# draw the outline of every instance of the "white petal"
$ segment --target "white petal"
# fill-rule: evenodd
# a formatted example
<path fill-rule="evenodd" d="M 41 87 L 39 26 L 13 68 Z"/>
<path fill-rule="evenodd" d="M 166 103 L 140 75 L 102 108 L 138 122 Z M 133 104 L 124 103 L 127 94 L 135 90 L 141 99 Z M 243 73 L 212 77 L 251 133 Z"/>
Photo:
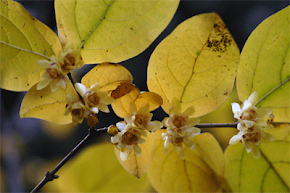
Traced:
<path fill-rule="evenodd" d="M 99 84 L 97 81 L 96 83 L 92 85 L 89 89 L 91 91 L 97 92 L 99 89 Z"/>
<path fill-rule="evenodd" d="M 248 100 L 244 100 L 246 101 L 244 102 L 242 107 L 242 111 L 247 109 L 251 107 L 252 106 L 252 102 L 251 104 Z"/>
<path fill-rule="evenodd" d="M 242 141 L 245 148 L 248 153 L 251 151 L 254 145 L 251 143 L 249 142 L 245 142 L 244 140 Z"/>
<path fill-rule="evenodd" d="M 180 158 L 184 160 L 186 156 L 186 154 L 184 148 L 182 147 L 175 146 L 175 148 L 174 146 L 175 150 Z"/>
<path fill-rule="evenodd" d="M 255 124 L 255 122 L 250 120 L 242 120 L 241 123 L 242 121 L 245 125 L 245 127 L 250 128 Z"/>
<path fill-rule="evenodd" d="M 272 114 L 272 109 L 266 108 L 258 108 L 257 111 L 258 116 L 261 120 L 262 119 Z"/>
<path fill-rule="evenodd" d="M 131 102 L 130 104 L 130 108 L 129 109 L 131 115 L 132 113 L 132 116 L 134 112 L 137 112 L 137 108 L 134 102 Z"/>
<path fill-rule="evenodd" d="M 142 149 L 137 145 L 134 146 L 134 151 L 135 155 L 139 156 L 139 158 L 142 154 Z"/>
<path fill-rule="evenodd" d="M 182 113 L 185 117 L 193 115 L 195 111 L 195 108 L 192 106 L 188 108 Z"/>
<path fill-rule="evenodd" d="M 46 87 L 51 81 L 50 79 L 42 79 L 38 82 L 37 86 L 37 90 L 40 90 Z"/>
<path fill-rule="evenodd" d="M 132 150 L 133 149 L 129 150 L 127 149 L 124 151 L 120 151 L 120 157 L 122 161 L 126 161 L 128 158 Z"/>
<path fill-rule="evenodd" d="M 151 131 L 156 131 L 157 129 L 161 129 L 163 126 L 161 122 L 157 121 L 153 121 L 148 123 L 150 124 L 146 127 L 149 127 L 147 129 Z"/>
<path fill-rule="evenodd" d="M 187 126 L 189 126 L 190 127 L 195 125 L 199 123 L 200 121 L 200 119 L 196 118 L 187 118 L 186 120 Z"/>
<path fill-rule="evenodd" d="M 252 149 L 252 153 L 253 155 L 256 159 L 260 157 L 260 149 L 255 145 L 253 145 Z"/>
<path fill-rule="evenodd" d="M 255 126 L 266 127 L 267 126 L 267 122 L 266 122 L 262 120 L 258 119 L 259 120 L 255 122 Z"/>
<path fill-rule="evenodd" d="M 121 121 L 123 122 L 120 122 L 116 123 L 117 128 L 121 131 L 125 129 L 126 125 L 125 122 Z"/>
<path fill-rule="evenodd" d="M 249 97 L 248 100 L 254 107 L 258 101 L 258 94 L 255 90 Z"/>
<path fill-rule="evenodd" d="M 121 141 L 121 137 L 122 137 L 120 134 L 120 132 L 114 136 L 111 137 L 111 143 L 117 143 Z"/>
<path fill-rule="evenodd" d="M 96 107 L 92 107 L 91 110 L 91 112 L 95 113 L 93 114 L 98 114 L 99 113 L 99 109 Z"/>
<path fill-rule="evenodd" d="M 181 108 L 180 101 L 176 98 L 174 97 L 172 101 L 171 108 L 170 106 L 169 113 L 170 117 L 174 116 L 175 115 L 180 113 L 181 112 Z"/>
<path fill-rule="evenodd" d="M 236 135 L 235 135 L 230 139 L 229 144 L 232 145 L 237 144 L 242 138 L 242 136 L 238 134 Z"/>
<path fill-rule="evenodd" d="M 264 142 L 268 142 L 276 140 L 274 139 L 276 138 L 272 135 L 266 132 L 261 132 L 262 137 L 262 141 Z"/>
<path fill-rule="evenodd" d="M 242 123 L 238 123 L 237 128 L 238 130 L 243 131 L 247 130 L 249 128 L 247 127 L 243 124 Z"/>
<path fill-rule="evenodd" d="M 83 97 L 84 95 L 87 91 L 86 85 L 85 87 L 83 84 L 79 83 L 75 83 L 75 87 L 79 94 Z"/>
<path fill-rule="evenodd" d="M 240 106 L 238 103 L 231 103 L 232 107 L 232 110 L 234 114 L 235 114 L 240 111 L 241 111 Z"/>
<path fill-rule="evenodd" d="M 49 68 L 51 63 L 53 62 L 46 60 L 39 60 L 38 62 L 37 60 L 37 65 L 40 67 L 45 68 Z"/>
<path fill-rule="evenodd" d="M 103 112 L 108 113 L 110 112 L 108 106 L 104 104 L 99 104 L 98 106 L 99 110 Z"/>
<path fill-rule="evenodd" d="M 56 80 L 53 80 L 50 85 L 51 91 L 51 92 L 55 92 L 59 87 L 56 82 Z M 58 81 L 57 80 L 57 82 L 58 82 Z"/>
<path fill-rule="evenodd" d="M 192 150 L 193 149 L 195 148 L 195 145 L 193 141 L 189 139 L 186 139 L 185 138 L 184 143 L 186 146 L 187 147 Z"/>

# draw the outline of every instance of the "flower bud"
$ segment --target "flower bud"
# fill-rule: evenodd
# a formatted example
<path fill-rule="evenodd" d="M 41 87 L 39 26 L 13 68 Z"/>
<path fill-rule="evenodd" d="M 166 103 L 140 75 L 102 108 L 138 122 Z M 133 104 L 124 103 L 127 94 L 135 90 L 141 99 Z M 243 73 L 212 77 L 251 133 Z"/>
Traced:
<path fill-rule="evenodd" d="M 96 127 L 98 124 L 99 123 L 97 115 L 93 114 L 89 114 L 86 119 L 86 122 L 88 126 L 92 127 Z"/>
<path fill-rule="evenodd" d="M 118 134 L 118 130 L 117 126 L 113 125 L 111 125 L 111 127 L 110 125 L 107 132 L 111 135 L 114 136 L 117 134 Z"/>

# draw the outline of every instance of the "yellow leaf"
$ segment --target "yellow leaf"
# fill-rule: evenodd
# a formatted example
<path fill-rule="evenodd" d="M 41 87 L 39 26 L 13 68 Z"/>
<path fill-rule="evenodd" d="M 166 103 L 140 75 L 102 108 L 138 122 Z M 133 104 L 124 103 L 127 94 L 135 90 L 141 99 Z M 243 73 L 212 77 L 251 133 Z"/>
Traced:
<path fill-rule="evenodd" d="M 194 140 L 196 147 L 192 150 L 185 148 L 186 152 L 186 156 L 185 160 L 180 159 L 172 146 L 170 150 L 167 154 L 163 154 L 164 146 L 164 141 L 161 141 L 161 133 L 166 131 L 158 130 L 153 133 L 156 145 L 155 154 L 152 163 L 147 172 L 150 181 L 154 188 L 159 192 L 214 192 L 219 190 L 224 186 L 222 177 L 224 173 L 224 159 L 222 150 L 218 143 L 212 135 L 208 133 L 204 133 L 195 137 Z"/>
<path fill-rule="evenodd" d="M 82 79 L 81 83 L 85 85 L 88 88 L 97 82 L 99 82 L 100 90 L 104 91 L 108 91 L 116 89 L 118 85 L 122 82 L 126 81 L 132 83 L 133 79 L 132 75 L 131 74 L 126 68 L 119 64 L 113 64 L 106 62 L 96 66 L 87 73 Z"/>
<path fill-rule="evenodd" d="M 115 102 L 111 104 L 112 108 L 116 115 L 122 118 L 127 117 L 130 112 L 130 103 L 135 101 L 138 97 L 140 95 L 140 91 L 137 87 L 133 87 L 135 88 L 130 92 L 123 96 L 117 99 L 116 100 Z"/>
<path fill-rule="evenodd" d="M 60 176 L 58 180 L 54 180 L 46 185 L 46 187 L 55 192 L 143 192 L 148 191 L 150 185 L 147 176 L 143 175 L 140 179 L 138 179 L 127 172 L 120 164 L 117 160 L 114 151 L 114 145 L 107 143 L 103 143 L 88 147 L 78 156 L 63 166 L 57 174 Z"/>
<path fill-rule="evenodd" d="M 9 1 L 3 0 L 0 3 L 0 16 L 1 20 L 0 37 L 0 48 L 1 52 L 0 61 L 1 76 L 0 87 L 4 89 L 16 91 L 26 91 L 39 81 L 44 70 L 37 65 L 36 61 L 45 59 L 48 60 L 53 55 L 59 55 L 62 50 L 60 42 L 57 36 L 50 28 L 33 17 L 24 9 L 22 5 L 16 2 L 8 0 Z"/>
<path fill-rule="evenodd" d="M 22 102 L 20 110 L 20 117 L 23 118 L 28 117 L 32 117 L 41 119 L 46 120 L 58 124 L 65 124 L 72 123 L 72 119 L 71 115 L 65 116 L 64 114 L 66 107 L 67 102 L 66 99 L 66 94 L 70 94 L 78 97 L 78 96 L 72 84 L 67 84 L 67 88 L 65 91 L 59 88 L 55 92 L 51 92 L 50 86 L 41 90 L 37 90 L 35 85 L 27 92 Z"/>
<path fill-rule="evenodd" d="M 82 49 L 82 57 L 85 63 L 89 64 L 93 63 L 112 62 L 117 63 L 126 60 L 139 54 L 145 50 L 167 26 L 172 18 L 179 4 L 179 0 L 161 0 L 139 1 L 134 0 L 128 1 L 117 0 L 97 1 L 69 0 L 64 1 L 60 0 L 55 1 L 56 20 L 60 38 L 73 42 L 74 46 Z"/>
<path fill-rule="evenodd" d="M 137 109 L 139 109 L 149 103 L 149 111 L 152 111 L 158 108 L 162 105 L 163 101 L 161 97 L 157 94 L 153 92 L 142 92 L 137 98 L 135 101 L 135 106 L 136 104 Z"/>
<path fill-rule="evenodd" d="M 201 123 L 232 123 L 237 121 L 234 117 L 234 115 L 232 111 L 231 103 L 239 101 L 237 93 L 236 87 L 234 87 L 231 94 L 229 96 L 225 103 L 220 107 L 214 111 L 210 113 L 203 116 L 199 117 Z M 211 133 L 218 140 L 221 145 L 223 149 L 228 146 L 230 138 L 236 134 L 237 134 L 238 129 L 231 127 L 224 127 L 220 128 L 210 128 L 202 129 L 203 131 L 207 131 Z"/>
<path fill-rule="evenodd" d="M 237 76 L 237 88 L 240 101 L 243 101 L 248 98 L 253 91 L 257 91 L 259 96 L 259 101 L 257 106 L 262 107 L 273 108 L 274 121 L 286 121 L 290 122 L 290 80 L 290 69 L 289 54 L 290 56 L 289 45 L 290 40 L 289 37 L 289 16 L 290 6 L 282 10 L 263 21 L 252 33 L 248 39 L 242 51 Z"/>
<path fill-rule="evenodd" d="M 223 104 L 232 90 L 236 73 L 237 66 L 239 59 L 239 50 L 233 38 L 220 17 L 215 13 L 208 13 L 195 16 L 183 22 L 167 37 L 156 47 L 149 61 L 147 82 L 149 90 L 158 94 L 163 98 L 163 103 L 162 107 L 168 114 L 171 101 L 175 97 L 181 101 L 181 110 L 183 111 L 189 107 L 194 106 L 196 110 L 194 116 L 197 117 L 208 113 L 216 109 Z"/>
<path fill-rule="evenodd" d="M 225 154 L 225 161 L 226 165 L 225 170 L 225 177 L 228 181 L 231 187 L 234 192 L 289 192 L 290 190 L 289 183 L 290 185 L 290 175 L 289 177 L 290 169 L 289 163 L 290 161 L 290 148 L 289 144 L 290 130 L 290 126 L 286 124 L 284 125 L 280 125 L 268 131 L 270 133 L 275 136 L 276 140 L 272 142 L 262 143 L 260 147 L 261 152 L 261 156 L 257 159 L 253 157 L 252 153 L 247 153 L 243 145 L 239 143 L 235 145 L 231 145 L 226 149 Z"/>
<path fill-rule="evenodd" d="M 153 159 L 154 153 L 155 148 L 154 139 L 151 133 L 147 131 L 146 130 L 147 136 L 148 137 L 141 137 L 146 140 L 145 143 L 139 145 L 142 150 L 142 154 L 140 157 L 136 155 L 135 156 L 134 149 L 131 153 L 127 160 L 123 161 L 121 160 L 120 155 L 120 150 L 115 147 L 115 153 L 118 160 L 123 167 L 124 167 L 126 171 L 135 176 L 139 178 L 146 172 L 150 165 Z"/>

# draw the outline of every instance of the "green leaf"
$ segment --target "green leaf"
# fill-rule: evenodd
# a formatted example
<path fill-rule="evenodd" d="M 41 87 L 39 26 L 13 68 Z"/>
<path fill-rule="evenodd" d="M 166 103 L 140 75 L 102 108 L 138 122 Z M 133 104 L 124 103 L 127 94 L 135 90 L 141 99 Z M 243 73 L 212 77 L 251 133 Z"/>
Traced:
<path fill-rule="evenodd" d="M 50 191 L 59 192 L 145 192 L 149 191 L 150 184 L 146 175 L 144 175 L 138 179 L 127 172 L 120 164 L 117 160 L 114 151 L 114 145 L 107 143 L 103 143 L 88 147 L 78 156 L 63 166 L 57 174 L 60 178 L 49 183 L 45 186 L 51 186 Z"/>
<path fill-rule="evenodd" d="M 133 0 L 129 1 L 115 0 L 94 1 L 72 0 L 55 0 L 56 20 L 60 38 L 72 42 L 75 48 L 82 48 L 82 57 L 85 63 L 89 64 L 93 63 L 112 62 L 117 63 L 126 60 L 139 54 L 145 50 L 157 37 L 165 28 L 169 23 L 175 12 L 180 0 L 161 0 L 139 1 Z"/>
<path fill-rule="evenodd" d="M 1 20 L 0 27 L 0 48 L 1 52 L 0 61 L 1 76 L 0 86 L 1 88 L 14 91 L 26 91 L 39 81 L 44 70 L 37 65 L 36 61 L 45 59 L 49 60 L 50 55 L 59 55 L 62 50 L 60 42 L 57 36 L 50 28 L 33 17 L 17 2 L 2 0 L 0 3 L 0 16 Z"/>
<path fill-rule="evenodd" d="M 252 33 L 248 39 L 242 51 L 237 76 L 237 88 L 240 101 L 243 101 L 248 98 L 253 91 L 257 91 L 259 96 L 259 102 L 256 106 L 271 108 L 273 109 L 274 121 L 286 121 L 290 122 L 290 80 L 290 66 L 289 57 L 290 53 L 289 46 L 290 39 L 289 38 L 289 30 L 290 26 L 289 19 L 290 6 L 271 16 L 262 22 Z"/>
<path fill-rule="evenodd" d="M 37 90 L 35 85 L 27 92 L 22 102 L 20 110 L 20 118 L 31 117 L 37 118 L 60 124 L 65 124 L 72 123 L 72 119 L 71 115 L 65 116 L 64 114 L 66 107 L 67 102 L 66 99 L 66 94 L 70 94 L 79 97 L 75 90 L 72 84 L 68 83 L 65 91 L 59 88 L 55 92 L 51 92 L 50 86 L 41 90 Z"/>
<path fill-rule="evenodd" d="M 222 105 L 228 97 L 232 90 L 236 74 L 237 65 L 239 60 L 239 50 L 233 38 L 220 17 L 215 13 L 208 13 L 195 16 L 183 22 L 167 37 L 157 46 L 152 55 L 149 62 L 147 82 L 149 90 L 158 94 L 163 98 L 163 103 L 162 107 L 168 114 L 171 101 L 175 97 L 181 101 L 181 110 L 183 111 L 189 107 L 194 106 L 196 110 L 194 116 L 197 117 L 208 113 L 216 109 Z"/>
<path fill-rule="evenodd" d="M 225 170 L 225 177 L 234 192 L 289 192 L 290 190 L 289 183 L 290 185 L 290 175 L 289 177 L 290 169 L 290 148 L 289 144 L 290 136 L 290 126 L 286 124 L 284 125 L 280 125 L 268 131 L 270 133 L 275 136 L 276 140 L 272 142 L 262 143 L 260 147 L 261 152 L 261 156 L 257 159 L 253 157 L 252 153 L 247 153 L 244 147 L 241 143 L 235 145 L 231 145 L 226 149 L 225 154 L 225 161 L 226 165 Z"/>
<path fill-rule="evenodd" d="M 151 133 L 147 131 L 146 130 L 147 136 L 142 138 L 146 139 L 145 143 L 139 145 L 142 150 L 142 154 L 140 157 L 136 155 L 135 156 L 134 149 L 131 153 L 127 160 L 123 161 L 121 160 L 120 155 L 120 150 L 115 147 L 115 153 L 117 158 L 120 163 L 126 170 L 126 171 L 135 176 L 139 178 L 146 172 L 150 165 L 153 159 L 155 148 L 154 139 Z"/>
<path fill-rule="evenodd" d="M 223 189 L 225 185 L 223 184 L 224 162 L 223 152 L 218 143 L 212 135 L 208 133 L 204 133 L 195 137 L 194 140 L 196 147 L 192 151 L 185 147 L 186 153 L 185 161 L 179 158 L 172 145 L 170 151 L 166 154 L 163 153 L 164 147 L 164 141 L 161 141 L 161 134 L 165 130 L 158 130 L 152 134 L 154 135 L 156 147 L 155 150 L 155 154 L 152 163 L 147 172 L 150 181 L 154 188 L 159 192 L 214 192 Z"/>

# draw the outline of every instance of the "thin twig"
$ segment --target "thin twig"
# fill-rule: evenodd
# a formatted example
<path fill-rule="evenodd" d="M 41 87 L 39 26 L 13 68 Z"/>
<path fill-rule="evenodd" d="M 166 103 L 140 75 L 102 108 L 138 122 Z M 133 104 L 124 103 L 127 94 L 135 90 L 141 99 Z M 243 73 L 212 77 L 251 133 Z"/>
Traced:
<path fill-rule="evenodd" d="M 236 122 L 232 123 L 209 123 L 199 124 L 195 125 L 195 127 L 202 128 L 207 128 L 222 127 L 232 127 L 236 128 L 238 123 L 239 122 Z"/>
<path fill-rule="evenodd" d="M 56 172 L 70 159 L 85 145 L 91 140 L 101 135 L 101 133 L 107 130 L 106 126 L 105 128 L 97 129 L 92 128 L 90 129 L 88 134 L 78 145 L 63 158 L 51 172 L 47 172 L 45 176 L 42 180 L 30 193 L 37 192 L 48 182 L 58 178 L 60 176 L 55 175 Z"/>

